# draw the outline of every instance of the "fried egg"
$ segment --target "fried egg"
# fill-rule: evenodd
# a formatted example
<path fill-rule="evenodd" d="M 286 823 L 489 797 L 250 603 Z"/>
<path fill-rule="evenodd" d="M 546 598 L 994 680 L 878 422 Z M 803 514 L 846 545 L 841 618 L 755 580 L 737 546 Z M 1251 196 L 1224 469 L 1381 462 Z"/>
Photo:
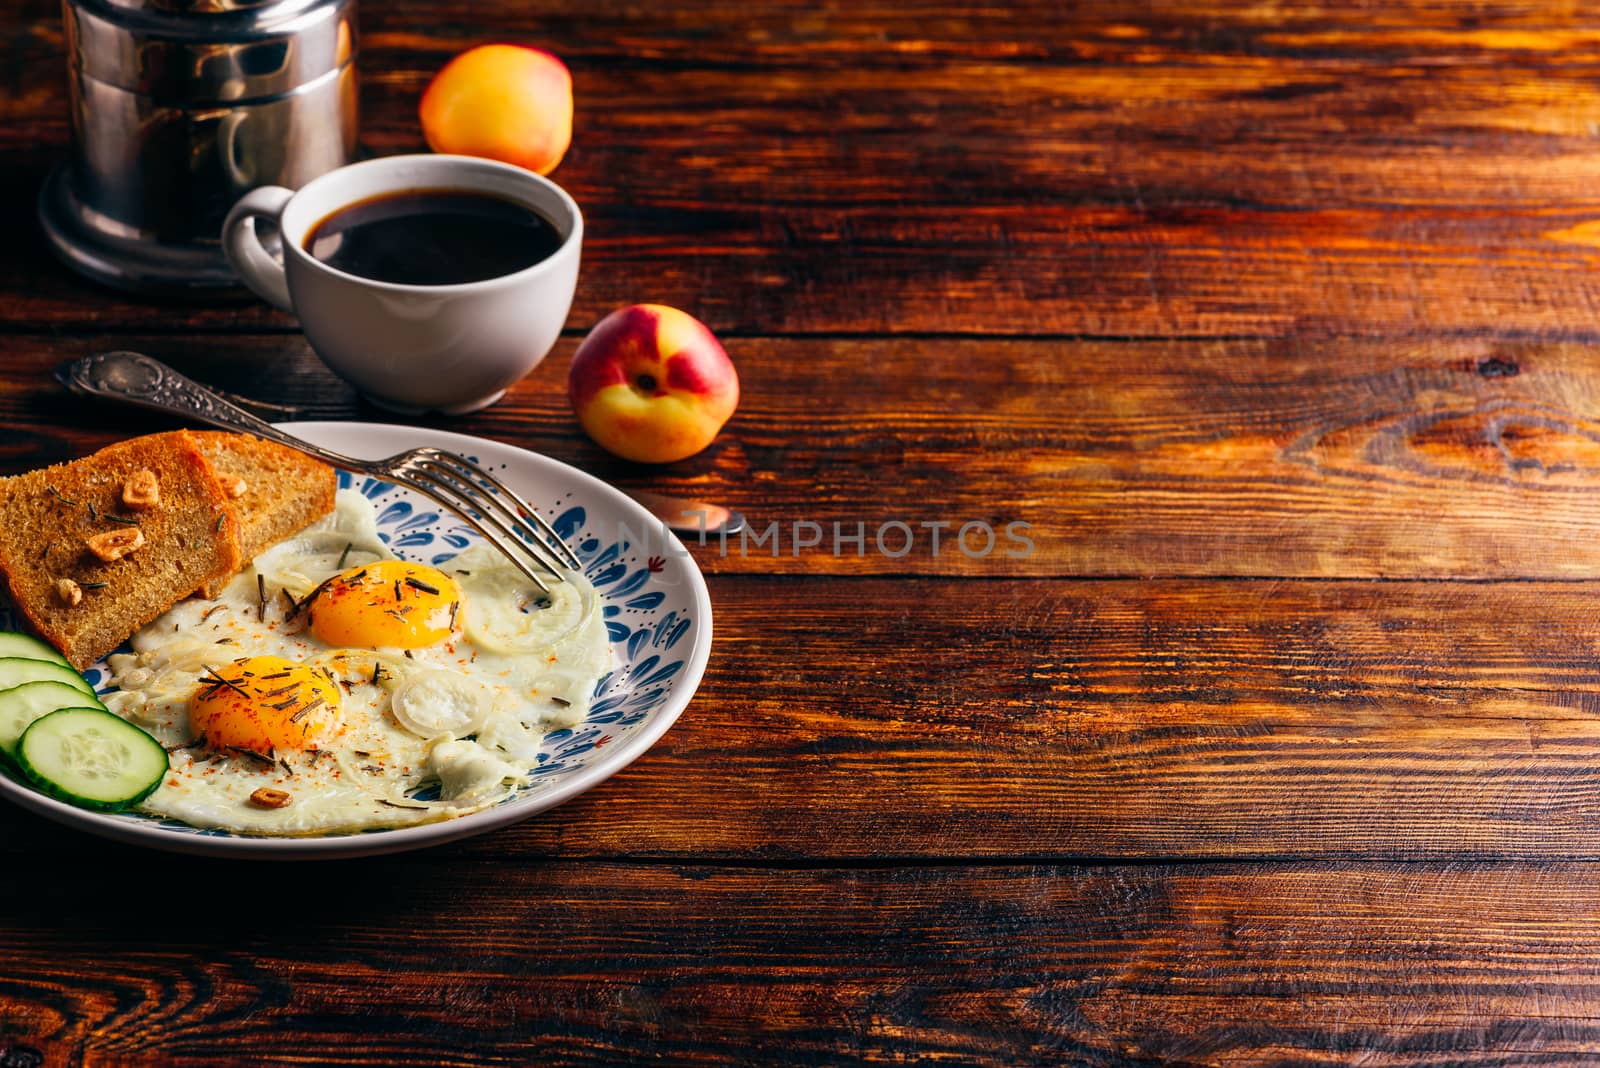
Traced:
<path fill-rule="evenodd" d="M 611 655 L 598 595 L 582 574 L 565 573 L 546 595 L 491 546 L 479 544 L 435 567 L 397 558 L 379 538 L 372 504 L 357 492 L 339 492 L 334 514 L 262 554 L 213 600 L 185 600 L 133 637 L 131 651 L 108 658 L 114 689 L 102 696 L 108 708 L 151 732 L 169 751 L 171 768 L 163 784 L 138 807 L 149 814 L 197 826 L 250 834 L 307 835 L 390 828 L 454 818 L 493 805 L 528 782 L 545 732 L 581 722 Z"/>

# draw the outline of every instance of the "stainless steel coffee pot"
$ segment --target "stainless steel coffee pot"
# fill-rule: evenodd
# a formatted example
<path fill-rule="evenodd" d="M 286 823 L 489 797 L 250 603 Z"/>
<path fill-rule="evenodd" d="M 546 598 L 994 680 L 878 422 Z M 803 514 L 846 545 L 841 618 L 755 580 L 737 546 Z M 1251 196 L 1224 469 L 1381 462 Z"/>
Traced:
<path fill-rule="evenodd" d="M 70 158 L 50 175 L 40 195 L 40 216 L 53 249 L 71 267 L 102 282 L 138 291 L 199 294 L 237 285 L 218 242 L 221 225 L 230 206 L 245 192 L 263 183 L 294 188 L 355 158 L 357 127 L 355 0 L 64 0 L 73 143 Z"/>

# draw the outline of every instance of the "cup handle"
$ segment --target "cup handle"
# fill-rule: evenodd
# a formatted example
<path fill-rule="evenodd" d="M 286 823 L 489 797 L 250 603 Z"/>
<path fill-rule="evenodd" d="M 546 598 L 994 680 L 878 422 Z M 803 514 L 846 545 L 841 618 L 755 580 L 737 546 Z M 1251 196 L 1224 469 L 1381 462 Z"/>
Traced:
<path fill-rule="evenodd" d="M 254 223 L 258 216 L 278 221 L 285 206 L 293 196 L 293 191 L 279 186 L 262 186 L 251 191 L 241 198 L 228 213 L 222 228 L 222 241 L 226 255 L 232 267 L 246 285 L 259 296 L 282 311 L 294 312 L 283 263 L 268 252 L 257 236 Z"/>

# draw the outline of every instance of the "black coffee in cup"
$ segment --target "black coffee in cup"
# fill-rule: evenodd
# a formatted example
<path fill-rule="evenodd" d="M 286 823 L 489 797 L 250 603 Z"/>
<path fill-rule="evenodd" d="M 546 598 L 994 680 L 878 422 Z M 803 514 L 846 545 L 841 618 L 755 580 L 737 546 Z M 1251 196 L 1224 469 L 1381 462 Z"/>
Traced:
<path fill-rule="evenodd" d="M 516 273 L 547 259 L 560 248 L 564 239 L 553 223 L 524 205 L 489 194 L 449 189 L 424 189 L 387 193 L 352 203 L 325 217 L 310 229 L 303 246 L 314 258 L 340 271 L 381 282 L 423 286 L 473 283 Z"/>

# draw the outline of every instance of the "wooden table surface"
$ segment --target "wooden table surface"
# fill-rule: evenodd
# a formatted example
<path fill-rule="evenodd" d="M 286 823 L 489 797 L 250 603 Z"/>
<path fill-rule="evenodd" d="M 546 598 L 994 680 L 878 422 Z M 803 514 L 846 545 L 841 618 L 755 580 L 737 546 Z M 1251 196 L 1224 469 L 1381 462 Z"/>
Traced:
<path fill-rule="evenodd" d="M 717 640 L 702 688 L 677 725 L 637 764 L 565 806 L 491 835 L 404 856 L 297 865 L 213 862 L 112 846 L 6 807 L 0 814 L 0 1065 L 487 1064 L 1594 1065 L 1600 1054 L 1600 343 L 1600 17 L 1573 4 L 926 3 L 806 0 L 639 4 L 617 0 L 392 0 L 363 10 L 363 142 L 375 154 L 421 149 L 415 102 L 431 73 L 467 45 L 533 42 L 566 58 L 577 84 L 575 145 L 555 175 L 587 212 L 584 272 L 566 335 L 546 363 L 488 412 L 424 422 L 533 448 L 615 482 L 719 499 L 781 529 L 781 555 L 695 550 L 711 586 Z M 291 319 L 256 303 L 155 305 L 94 288 L 51 263 L 32 218 L 33 194 L 67 140 L 62 23 L 52 0 L 3 0 L 0 81 L 0 471 L 15 472 L 169 423 L 67 399 L 45 373 L 63 358 L 111 347 L 139 347 L 202 379 L 321 418 L 384 419 L 317 363 Z M 689 309 L 719 333 L 742 371 L 744 403 L 709 452 L 660 470 L 612 461 L 582 436 L 563 396 L 566 361 L 586 329 L 611 308 L 646 299 Z M 949 540 L 963 523 L 1027 523 L 1032 552 L 969 557 Z M 891 521 L 914 528 L 913 552 L 879 553 L 871 534 Z M 824 544 L 792 553 L 793 523 L 820 523 Z M 832 552 L 833 523 L 869 539 Z"/>

